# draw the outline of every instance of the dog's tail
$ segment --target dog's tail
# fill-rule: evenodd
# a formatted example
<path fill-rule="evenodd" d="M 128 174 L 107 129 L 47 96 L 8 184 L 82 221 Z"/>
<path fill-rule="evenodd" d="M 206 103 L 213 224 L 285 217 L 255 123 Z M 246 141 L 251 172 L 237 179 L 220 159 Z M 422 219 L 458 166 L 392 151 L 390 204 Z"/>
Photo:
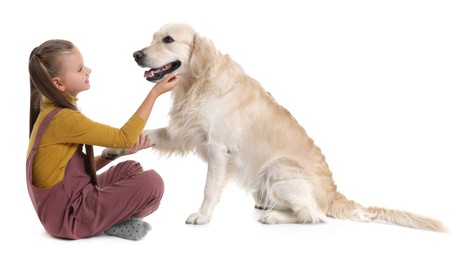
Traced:
<path fill-rule="evenodd" d="M 339 219 L 347 219 L 357 221 L 388 223 L 411 228 L 440 232 L 447 232 L 446 228 L 440 221 L 424 216 L 404 211 L 375 207 L 368 207 L 366 208 L 351 200 L 349 200 L 341 193 L 337 192 L 337 194 L 330 206 L 327 214 L 331 217 Z"/>

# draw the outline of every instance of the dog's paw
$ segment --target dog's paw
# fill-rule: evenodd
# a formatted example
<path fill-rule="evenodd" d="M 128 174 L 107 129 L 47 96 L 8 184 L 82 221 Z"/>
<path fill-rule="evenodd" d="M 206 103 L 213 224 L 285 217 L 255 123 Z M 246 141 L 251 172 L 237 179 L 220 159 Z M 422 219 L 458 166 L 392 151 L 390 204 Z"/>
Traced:
<path fill-rule="evenodd" d="M 297 219 L 290 213 L 288 212 L 279 211 L 275 210 L 267 210 L 262 213 L 260 217 L 259 221 L 264 224 L 274 224 L 293 223 L 298 223 Z"/>
<path fill-rule="evenodd" d="M 209 223 L 210 219 L 210 217 L 203 215 L 199 213 L 193 213 L 187 218 L 186 223 L 187 224 L 194 224 L 196 225 L 205 224 Z"/>
<path fill-rule="evenodd" d="M 158 136 L 155 129 L 145 129 L 144 131 L 143 129 L 143 134 L 147 136 L 148 136 L 149 141 L 150 145 L 156 145 L 158 142 Z"/>
<path fill-rule="evenodd" d="M 123 155 L 124 153 L 124 149 L 119 149 L 107 148 L 103 150 L 101 156 L 102 158 L 110 160 L 113 160 Z"/>
<path fill-rule="evenodd" d="M 268 210 L 271 208 L 262 205 L 256 204 L 254 205 L 255 209 L 262 210 Z"/>
<path fill-rule="evenodd" d="M 263 223 L 264 224 L 278 224 L 279 222 L 279 214 L 276 214 L 272 211 L 265 211 L 260 217 L 259 222 Z"/>

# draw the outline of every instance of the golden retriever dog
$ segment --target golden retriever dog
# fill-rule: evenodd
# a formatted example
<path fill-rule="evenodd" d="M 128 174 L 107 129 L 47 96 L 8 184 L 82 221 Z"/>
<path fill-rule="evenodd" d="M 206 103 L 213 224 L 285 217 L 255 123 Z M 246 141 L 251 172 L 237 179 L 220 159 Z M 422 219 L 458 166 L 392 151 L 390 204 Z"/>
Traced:
<path fill-rule="evenodd" d="M 151 44 L 133 53 L 136 63 L 145 69 L 144 77 L 151 82 L 157 83 L 168 73 L 176 71 L 180 74 L 180 82 L 172 91 L 172 105 L 169 113 L 170 119 L 168 127 L 144 130 L 159 153 L 181 155 L 193 152 L 200 156 L 208 165 L 203 201 L 199 210 L 187 217 L 186 224 L 206 224 L 211 220 L 214 209 L 218 203 L 227 181 L 232 180 L 237 182 L 242 188 L 251 193 L 255 201 L 255 206 L 261 210 L 260 222 L 266 224 L 289 223 L 318 223 L 326 221 L 328 217 L 358 221 L 388 223 L 412 228 L 443 232 L 447 230 L 442 223 L 431 218 L 403 211 L 376 207 L 365 207 L 347 198 L 338 191 L 330 170 L 323 154 L 296 119 L 263 88 L 258 81 L 246 74 L 243 68 L 228 55 L 221 53 L 210 39 L 199 34 L 190 25 L 183 23 L 166 24 L 154 34 Z"/>

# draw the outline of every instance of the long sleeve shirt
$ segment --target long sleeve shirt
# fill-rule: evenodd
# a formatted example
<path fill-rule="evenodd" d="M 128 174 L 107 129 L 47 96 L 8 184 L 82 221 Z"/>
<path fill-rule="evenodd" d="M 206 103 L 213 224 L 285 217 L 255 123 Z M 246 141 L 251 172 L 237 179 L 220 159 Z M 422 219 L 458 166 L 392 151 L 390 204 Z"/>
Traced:
<path fill-rule="evenodd" d="M 79 145 L 84 144 L 94 145 L 113 148 L 127 148 L 132 147 L 139 137 L 144 128 L 146 123 L 141 117 L 134 115 L 120 128 L 113 127 L 103 124 L 95 122 L 84 115 L 79 111 L 65 108 L 58 112 L 49 125 L 40 141 L 37 154 L 34 159 L 33 166 L 33 186 L 40 188 L 48 188 L 63 180 L 66 167 Z M 37 119 L 30 137 L 29 145 L 27 154 L 29 154 L 32 148 L 38 128 L 46 115 L 56 107 L 51 101 L 45 100 L 42 105 L 40 113 Z"/>

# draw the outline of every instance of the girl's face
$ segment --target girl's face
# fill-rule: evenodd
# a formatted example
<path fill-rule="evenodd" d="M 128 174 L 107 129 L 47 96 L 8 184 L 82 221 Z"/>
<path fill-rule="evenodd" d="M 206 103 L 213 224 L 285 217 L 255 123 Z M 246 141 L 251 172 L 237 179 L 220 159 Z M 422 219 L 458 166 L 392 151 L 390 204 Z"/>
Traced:
<path fill-rule="evenodd" d="M 74 48 L 71 54 L 67 54 L 63 55 L 62 60 L 62 71 L 61 75 L 52 79 L 58 89 L 67 93 L 73 96 L 77 96 L 77 94 L 90 88 L 89 80 L 89 76 L 92 70 L 85 66 L 83 60 L 82 56 L 78 49 Z"/>

